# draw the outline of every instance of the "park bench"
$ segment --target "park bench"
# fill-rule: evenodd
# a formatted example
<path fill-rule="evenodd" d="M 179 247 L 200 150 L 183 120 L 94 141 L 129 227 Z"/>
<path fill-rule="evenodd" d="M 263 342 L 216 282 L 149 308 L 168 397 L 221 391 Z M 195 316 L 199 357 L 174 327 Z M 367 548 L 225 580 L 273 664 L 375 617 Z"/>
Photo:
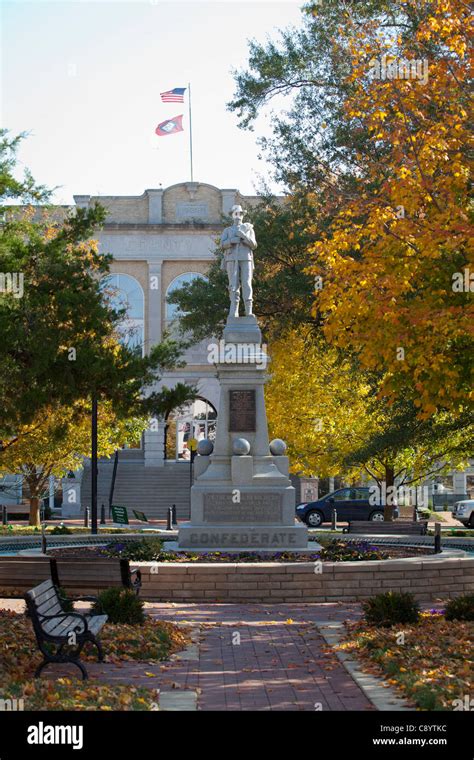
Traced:
<path fill-rule="evenodd" d="M 18 555 L 0 556 L 0 589 L 8 589 L 9 593 L 13 592 L 17 596 L 22 596 L 26 590 L 50 578 L 50 566 L 49 559 L 43 556 L 35 557 L 19 557 Z"/>
<path fill-rule="evenodd" d="M 423 520 L 418 522 L 402 520 L 398 519 L 393 521 L 349 521 L 348 528 L 343 531 L 353 534 L 362 534 L 379 535 L 383 534 L 416 535 L 426 535 L 427 531 L 427 521 Z"/>
<path fill-rule="evenodd" d="M 14 517 L 18 520 L 28 520 L 30 513 L 30 505 L 26 503 L 21 503 L 19 504 L 8 504 L 0 506 L 0 518 L 3 518 L 3 510 L 6 509 L 7 517 L 7 521 Z"/>
<path fill-rule="evenodd" d="M 128 559 L 101 558 L 94 557 L 81 559 L 44 556 L 35 557 L 12 555 L 0 558 L 0 589 L 9 590 L 10 595 L 23 596 L 24 592 L 42 581 L 51 578 L 56 587 L 62 587 L 69 590 L 96 594 L 101 590 L 116 586 L 122 586 L 132 589 L 138 594 L 141 587 L 141 571 L 136 568 L 131 568 Z"/>
<path fill-rule="evenodd" d="M 70 663 L 76 665 L 82 673 L 83 680 L 88 677 L 87 671 L 79 658 L 84 645 L 88 642 L 93 643 L 97 649 L 99 662 L 103 660 L 103 649 L 97 637 L 107 620 L 107 615 L 94 615 L 68 611 L 63 608 L 57 589 L 50 578 L 26 592 L 25 597 L 28 613 L 31 619 L 38 646 L 44 658 L 42 662 L 35 671 L 35 677 L 39 677 L 43 668 L 50 663 Z M 93 601 L 93 597 L 83 597 L 82 600 Z"/>
<path fill-rule="evenodd" d="M 131 589 L 138 595 L 142 584 L 141 577 L 141 571 L 137 568 L 131 568 L 128 559 L 94 557 L 86 558 L 50 557 L 51 578 L 56 586 L 72 591 L 77 589 L 82 591 L 87 590 L 96 593 L 101 590 L 119 586 Z"/>

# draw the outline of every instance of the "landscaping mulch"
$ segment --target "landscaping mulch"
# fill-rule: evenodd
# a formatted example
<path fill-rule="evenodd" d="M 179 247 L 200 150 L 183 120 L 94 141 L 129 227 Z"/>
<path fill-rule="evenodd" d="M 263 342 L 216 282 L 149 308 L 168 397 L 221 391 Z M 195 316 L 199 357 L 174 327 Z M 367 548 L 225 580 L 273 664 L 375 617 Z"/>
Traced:
<path fill-rule="evenodd" d="M 150 561 L 169 562 L 195 562 L 199 563 L 216 562 L 286 562 L 345 561 L 345 556 L 349 549 L 349 542 L 341 542 L 340 551 L 329 557 L 323 548 L 322 554 L 315 552 L 300 553 L 296 552 L 269 552 L 264 554 L 256 552 L 241 553 L 223 552 L 169 552 L 165 550 L 156 553 Z M 364 548 L 368 545 L 363 542 L 355 542 L 356 547 L 365 547 L 356 551 L 360 556 L 347 556 L 346 560 L 360 561 L 416 557 L 429 555 L 433 553 L 431 547 L 413 547 L 378 545 L 370 542 L 370 551 Z M 61 547 L 48 549 L 48 554 L 56 557 L 79 558 L 112 556 L 109 549 L 105 552 L 105 546 L 96 545 L 80 547 Z M 123 554 L 132 561 L 139 561 L 128 554 Z M 116 556 L 120 556 L 120 550 L 117 550 Z"/>
<path fill-rule="evenodd" d="M 395 687 L 420 710 L 465 710 L 466 695 L 472 695 L 474 687 L 474 623 L 455 620 L 447 621 L 440 609 L 422 613 L 419 623 L 399 625 L 387 629 L 371 627 L 364 622 L 347 623 L 347 637 L 337 648 L 345 652 L 354 654 L 360 661 L 365 671 L 384 677 Z"/>
<path fill-rule="evenodd" d="M 0 679 L 3 699 L 23 699 L 25 710 L 146 710 L 155 709 L 156 691 L 128 684 L 111 686 L 105 685 L 91 685 L 79 681 L 75 678 L 44 679 L 34 679 L 34 671 L 43 659 L 38 650 L 30 619 L 26 615 L 6 610 L 0 610 Z M 143 625 L 106 624 L 102 630 L 100 638 L 104 648 L 105 662 L 116 663 L 129 661 L 162 662 L 185 647 L 191 641 L 187 629 L 169 622 L 148 618 Z M 96 649 L 88 644 L 84 649 L 81 659 L 87 662 L 95 662 L 97 658 Z M 54 665 L 49 672 L 54 673 Z"/>

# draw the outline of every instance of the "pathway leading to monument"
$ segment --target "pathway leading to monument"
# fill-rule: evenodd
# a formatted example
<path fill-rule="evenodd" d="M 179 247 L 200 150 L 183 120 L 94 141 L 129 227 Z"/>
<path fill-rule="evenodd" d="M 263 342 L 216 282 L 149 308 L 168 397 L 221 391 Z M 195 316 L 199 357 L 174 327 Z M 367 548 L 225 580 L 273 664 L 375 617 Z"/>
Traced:
<path fill-rule="evenodd" d="M 375 708 L 335 655 L 318 631 L 317 622 L 338 621 L 360 618 L 361 610 L 358 604 L 225 604 L 146 603 L 146 614 L 171 622 L 189 625 L 197 634 L 197 643 L 164 664 L 131 662 L 102 664 L 87 662 L 90 682 L 125 683 L 159 689 L 160 709 L 211 710 L 289 710 L 294 711 L 371 710 Z M 49 667 L 44 673 L 44 677 L 76 676 L 75 668 Z M 0 608 L 24 612 L 24 601 L 1 598 Z"/>
<path fill-rule="evenodd" d="M 196 709 L 203 710 L 288 710 L 296 711 L 369 710 L 374 707 L 331 650 L 317 630 L 317 621 L 356 619 L 361 615 L 358 604 L 334 604 L 268 605 L 147 603 L 147 613 L 160 619 L 190 625 L 193 629 L 200 628 L 199 645 L 171 662 L 160 665 L 125 663 L 120 666 L 87 664 L 91 678 L 111 683 L 128 681 L 134 684 L 161 689 L 160 707 L 166 709 L 179 709 L 186 703 L 186 709 Z M 154 678 L 146 675 L 152 671 Z"/>
<path fill-rule="evenodd" d="M 323 710 L 365 710 L 374 709 L 370 702 L 327 645 L 318 632 L 315 624 L 318 619 L 339 621 L 357 618 L 360 613 L 358 605 L 229 605 L 217 604 L 207 605 L 166 604 L 150 606 L 149 613 L 173 622 L 185 621 L 202 627 L 198 661 L 177 662 L 165 669 L 166 679 L 190 689 L 198 690 L 198 705 L 200 710 Z"/>

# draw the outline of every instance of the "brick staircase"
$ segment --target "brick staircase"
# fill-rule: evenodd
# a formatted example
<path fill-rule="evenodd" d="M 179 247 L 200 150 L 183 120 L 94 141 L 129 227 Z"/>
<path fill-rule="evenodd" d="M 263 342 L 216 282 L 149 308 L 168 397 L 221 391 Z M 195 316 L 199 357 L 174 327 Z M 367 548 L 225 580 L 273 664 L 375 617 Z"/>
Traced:
<path fill-rule="evenodd" d="M 144 512 L 149 518 L 166 519 L 167 511 L 172 504 L 176 504 L 178 519 L 188 519 L 190 514 L 190 472 L 189 463 L 168 463 L 163 467 L 145 467 L 142 461 L 119 461 L 114 490 L 113 503 L 126 507 L 130 510 L 134 508 Z M 113 460 L 99 462 L 98 473 L 98 506 L 104 503 L 107 509 L 113 469 Z M 91 472 L 90 465 L 85 466 L 82 480 L 81 497 L 82 508 L 90 506 L 91 494 Z"/>

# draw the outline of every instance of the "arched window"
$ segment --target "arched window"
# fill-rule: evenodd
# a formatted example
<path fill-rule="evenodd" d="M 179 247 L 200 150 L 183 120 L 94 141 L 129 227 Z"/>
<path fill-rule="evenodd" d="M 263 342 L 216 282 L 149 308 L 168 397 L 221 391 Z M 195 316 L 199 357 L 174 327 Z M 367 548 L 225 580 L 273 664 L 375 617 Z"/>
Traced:
<path fill-rule="evenodd" d="M 178 276 L 169 284 L 166 294 L 166 321 L 168 325 L 181 316 L 183 316 L 183 312 L 179 308 L 178 304 L 170 303 L 168 301 L 168 296 L 176 290 L 182 287 L 182 286 L 190 283 L 196 279 L 206 280 L 207 278 L 203 274 L 192 272 L 188 272 Z"/>
<path fill-rule="evenodd" d="M 126 309 L 125 315 L 118 328 L 120 339 L 123 344 L 143 355 L 144 351 L 144 294 L 141 285 L 134 277 L 124 274 L 114 273 L 104 277 L 100 283 L 104 294 L 114 309 Z"/>
<path fill-rule="evenodd" d="M 216 410 L 212 404 L 204 399 L 198 398 L 194 401 L 174 410 L 168 416 L 166 424 L 166 443 L 165 447 L 166 459 L 182 461 L 189 461 L 191 453 L 188 447 L 188 442 L 192 437 L 199 441 L 206 438 L 215 440 L 217 414 Z"/>

